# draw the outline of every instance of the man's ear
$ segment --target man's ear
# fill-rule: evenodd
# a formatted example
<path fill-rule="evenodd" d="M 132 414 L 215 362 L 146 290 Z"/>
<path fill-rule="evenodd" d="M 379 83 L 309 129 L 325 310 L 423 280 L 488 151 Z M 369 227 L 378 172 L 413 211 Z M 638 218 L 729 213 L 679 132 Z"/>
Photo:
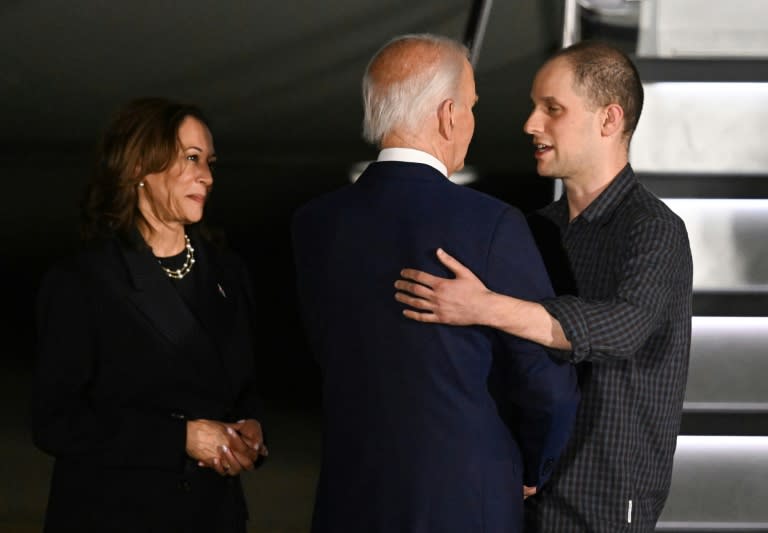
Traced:
<path fill-rule="evenodd" d="M 617 104 L 609 104 L 603 109 L 602 114 L 601 133 L 605 136 L 611 136 L 617 134 L 621 134 L 623 131 L 623 121 L 624 115 L 623 108 Z"/>
<path fill-rule="evenodd" d="M 438 119 L 439 133 L 447 140 L 451 140 L 453 133 L 454 121 L 453 116 L 455 105 L 452 99 L 447 99 L 440 103 L 438 110 Z"/>

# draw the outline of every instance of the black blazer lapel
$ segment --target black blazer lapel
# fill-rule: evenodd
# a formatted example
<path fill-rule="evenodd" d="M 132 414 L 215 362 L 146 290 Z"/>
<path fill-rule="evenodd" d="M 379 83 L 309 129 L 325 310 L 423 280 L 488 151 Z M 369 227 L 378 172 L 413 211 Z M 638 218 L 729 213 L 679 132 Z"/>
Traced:
<path fill-rule="evenodd" d="M 214 250 L 198 239 L 195 249 L 198 259 L 195 264 L 195 268 L 201 268 L 203 284 L 200 288 L 200 308 L 195 310 L 198 318 L 203 327 L 213 340 L 220 353 L 226 346 L 234 317 L 235 303 L 237 299 L 239 289 L 228 270 L 221 262 Z"/>
<path fill-rule="evenodd" d="M 137 308 L 141 312 L 148 318 L 150 323 L 164 335 L 172 344 L 177 345 L 189 342 L 190 331 L 195 331 L 199 327 L 196 319 L 168 278 L 158 266 L 150 250 L 134 249 L 124 245 L 120 245 L 121 250 L 135 291 L 129 291 L 128 296 Z"/>

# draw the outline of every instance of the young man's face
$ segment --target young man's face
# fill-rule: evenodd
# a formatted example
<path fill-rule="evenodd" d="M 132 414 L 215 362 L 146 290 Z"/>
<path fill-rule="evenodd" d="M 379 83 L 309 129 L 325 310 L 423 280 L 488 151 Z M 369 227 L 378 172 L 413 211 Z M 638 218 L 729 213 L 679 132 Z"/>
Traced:
<path fill-rule="evenodd" d="M 524 126 L 524 131 L 532 137 L 535 151 L 534 156 L 537 160 L 537 171 L 539 175 L 557 178 L 578 178 L 582 176 L 588 177 L 591 172 L 594 161 L 599 152 L 597 145 L 601 135 L 601 114 L 597 108 L 589 103 L 586 97 L 575 89 L 573 72 L 569 63 L 564 58 L 557 58 L 548 62 L 538 71 L 531 88 L 532 111 Z"/>

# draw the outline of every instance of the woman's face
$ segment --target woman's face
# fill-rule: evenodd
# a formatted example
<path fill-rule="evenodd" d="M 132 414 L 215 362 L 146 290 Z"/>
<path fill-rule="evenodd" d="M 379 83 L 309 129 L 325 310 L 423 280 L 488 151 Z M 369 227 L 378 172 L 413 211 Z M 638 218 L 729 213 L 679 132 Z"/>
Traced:
<path fill-rule="evenodd" d="M 189 116 L 184 119 L 179 128 L 178 135 L 180 148 L 176 158 L 166 171 L 147 175 L 143 179 L 144 186 L 139 189 L 139 209 L 152 226 L 159 224 L 169 226 L 178 224 L 185 225 L 200 221 L 203 215 L 204 205 L 213 185 L 212 166 L 216 159 L 212 136 L 208 128 L 196 118 Z"/>

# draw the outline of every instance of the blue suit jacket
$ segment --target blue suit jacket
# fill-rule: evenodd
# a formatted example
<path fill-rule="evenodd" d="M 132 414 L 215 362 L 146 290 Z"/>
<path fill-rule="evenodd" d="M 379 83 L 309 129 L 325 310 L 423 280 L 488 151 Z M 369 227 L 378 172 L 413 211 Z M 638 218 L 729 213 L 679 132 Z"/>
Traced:
<path fill-rule="evenodd" d="M 323 371 L 324 432 L 322 465 L 313 519 L 313 531 L 334 533 L 417 532 L 513 532 L 522 530 L 522 484 L 539 485 L 546 480 L 569 435 L 579 397 L 572 365 L 554 362 L 540 346 L 482 327 L 457 327 L 419 323 L 402 317 L 402 306 L 394 300 L 394 284 L 402 267 L 411 266 L 444 276 L 450 274 L 436 261 L 435 249 L 442 246 L 480 276 L 490 289 L 532 300 L 553 296 L 552 288 L 524 217 L 517 209 L 487 195 L 452 183 L 430 166 L 415 163 L 379 162 L 370 165 L 356 183 L 315 199 L 295 212 L 293 230 L 298 293 L 311 347 Z"/>

